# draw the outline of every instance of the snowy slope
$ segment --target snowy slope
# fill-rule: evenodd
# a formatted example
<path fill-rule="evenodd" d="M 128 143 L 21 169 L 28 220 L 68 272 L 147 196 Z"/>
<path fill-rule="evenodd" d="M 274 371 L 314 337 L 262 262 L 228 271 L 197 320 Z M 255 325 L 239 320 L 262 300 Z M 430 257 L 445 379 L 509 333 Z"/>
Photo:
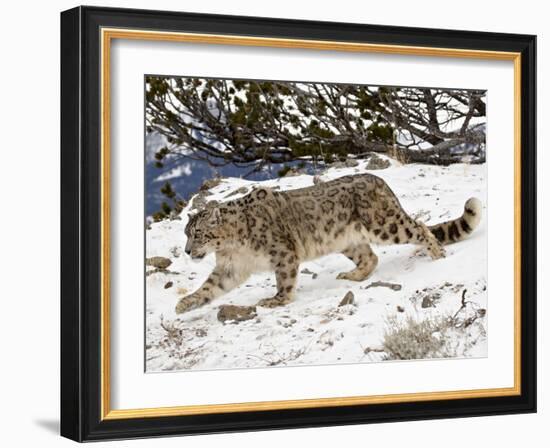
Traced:
<path fill-rule="evenodd" d="M 487 303 L 486 278 L 487 247 L 485 218 L 468 240 L 447 247 L 447 258 L 434 261 L 413 245 L 373 247 L 379 258 L 379 266 L 368 280 L 360 283 L 336 279 L 337 273 L 352 269 L 354 264 L 339 253 L 301 264 L 295 300 L 289 305 L 275 309 L 257 308 L 257 318 L 238 323 L 221 323 L 216 316 L 221 304 L 254 305 L 261 299 L 275 295 L 275 279 L 272 273 L 255 274 L 241 286 L 202 308 L 177 316 L 173 310 L 178 298 L 196 290 L 207 277 L 216 262 L 213 253 L 201 261 L 192 261 L 183 251 L 188 207 L 177 220 L 154 223 L 146 233 L 147 257 L 162 256 L 173 260 L 168 273 L 156 273 L 146 276 L 146 366 L 148 372 L 189 369 L 219 369 L 383 361 L 389 356 L 382 349 L 384 334 L 391 326 L 405 322 L 410 317 L 418 321 L 446 316 L 461 316 L 465 319 L 480 308 L 483 313 L 473 324 L 453 335 L 453 356 L 470 357 L 487 356 L 487 340 L 485 332 Z M 430 224 L 461 216 L 466 198 L 477 196 L 486 208 L 486 165 L 457 164 L 447 167 L 419 165 L 400 165 L 394 162 L 390 168 L 371 172 L 386 180 L 408 213 Z M 259 184 L 284 190 L 311 185 L 314 178 L 308 174 L 259 182 L 228 178 L 211 190 L 207 200 L 228 200 L 240 196 L 230 194 L 240 188 Z M 366 171 L 364 161 L 358 167 L 326 170 L 320 178 L 326 180 Z M 367 287 L 376 280 L 402 285 L 398 291 L 385 287 Z M 337 306 L 348 291 L 354 292 L 355 305 Z M 460 313 L 462 292 L 469 303 Z"/>

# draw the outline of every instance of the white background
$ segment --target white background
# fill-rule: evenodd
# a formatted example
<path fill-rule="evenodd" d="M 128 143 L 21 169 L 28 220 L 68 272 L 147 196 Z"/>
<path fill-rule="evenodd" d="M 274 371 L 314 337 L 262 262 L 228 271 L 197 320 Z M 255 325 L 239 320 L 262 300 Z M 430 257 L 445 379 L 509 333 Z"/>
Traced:
<path fill-rule="evenodd" d="M 0 234 L 2 254 L 2 317 L 0 328 L 2 345 L 0 370 L 2 427 L 0 440 L 8 446 L 36 445 L 45 446 L 67 445 L 72 442 L 58 438 L 59 388 L 59 48 L 59 12 L 77 4 L 69 1 L 46 2 L 11 2 L 2 8 L 2 66 L 0 84 L 2 88 L 1 127 L 3 158 L 0 168 L 2 215 Z M 550 186 L 548 177 L 544 178 L 542 168 L 549 162 L 544 150 L 545 125 L 550 118 L 546 106 L 550 100 L 544 81 L 549 56 L 545 55 L 548 12 L 543 11 L 543 2 L 482 2 L 465 0 L 444 10 L 442 1 L 417 1 L 395 0 L 389 4 L 371 4 L 354 0 L 320 3 L 291 1 L 263 2 L 242 0 L 189 2 L 161 0 L 154 1 L 104 1 L 87 4 L 218 13 L 372 23 L 390 25 L 419 26 L 538 34 L 539 124 L 538 136 L 539 152 L 539 230 L 548 225 L 548 206 L 543 207 L 543 199 Z M 542 329 L 542 322 L 550 317 L 543 302 L 546 290 L 543 278 L 549 275 L 545 254 L 550 248 L 550 239 L 541 231 L 539 237 L 539 412 L 535 415 L 497 417 L 269 432 L 121 442 L 110 446 L 179 446 L 204 447 L 222 444 L 241 447 L 313 444 L 327 447 L 346 442 L 373 446 L 396 445 L 431 447 L 495 446 L 508 447 L 531 442 L 534 447 L 547 443 L 550 412 L 546 409 L 550 398 L 543 378 L 549 356 L 543 357 L 542 347 L 550 345 L 549 332 Z"/>
<path fill-rule="evenodd" d="M 208 46 L 198 49 L 196 44 L 132 41 L 114 41 L 111 49 L 112 73 L 111 81 L 112 127 L 112 289 L 112 407 L 117 409 L 300 399 L 513 387 L 513 277 L 514 203 L 513 62 L 349 53 L 267 48 L 253 50 L 236 46 Z M 489 355 L 481 359 L 432 360 L 421 362 L 377 363 L 324 366 L 307 366 L 278 369 L 238 369 L 203 372 L 143 373 L 143 342 L 144 327 L 143 312 L 143 282 L 136 282 L 143 274 L 143 152 L 143 123 L 143 91 L 144 73 L 165 74 L 198 74 L 209 77 L 276 79 L 425 86 L 440 86 L 484 89 L 488 91 L 488 195 L 487 202 L 488 250 Z M 328 378 L 345 378 L 345 381 L 327 381 Z"/>

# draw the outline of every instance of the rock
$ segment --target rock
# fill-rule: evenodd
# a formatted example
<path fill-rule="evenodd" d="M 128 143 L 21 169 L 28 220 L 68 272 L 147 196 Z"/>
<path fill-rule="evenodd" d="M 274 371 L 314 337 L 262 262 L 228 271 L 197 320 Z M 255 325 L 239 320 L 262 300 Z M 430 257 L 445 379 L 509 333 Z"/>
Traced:
<path fill-rule="evenodd" d="M 180 257 L 182 253 L 181 248 L 182 247 L 176 246 L 175 246 L 170 249 L 170 251 L 171 255 L 176 258 Z"/>
<path fill-rule="evenodd" d="M 302 274 L 313 275 L 314 273 L 308 269 L 306 268 L 302 269 L 301 272 Z"/>
<path fill-rule="evenodd" d="M 163 257 L 159 256 L 155 256 L 146 259 L 146 265 L 148 266 L 152 266 L 159 269 L 167 269 L 172 263 L 170 259 Z"/>
<path fill-rule="evenodd" d="M 405 310 L 405 308 L 401 306 L 398 305 L 397 307 L 397 311 L 401 313 L 403 313 Z"/>
<path fill-rule="evenodd" d="M 424 308 L 435 307 L 437 302 L 440 300 L 441 296 L 442 295 L 437 292 L 433 292 L 435 293 L 425 295 L 422 300 L 422 302 L 421 307 Z"/>
<path fill-rule="evenodd" d="M 195 335 L 198 337 L 203 337 L 207 336 L 207 331 L 204 329 L 200 328 L 195 331 Z"/>
<path fill-rule="evenodd" d="M 167 289 L 173 286 L 173 282 L 171 281 L 167 282 L 164 286 L 164 289 Z"/>
<path fill-rule="evenodd" d="M 211 178 L 213 179 L 209 179 L 205 180 L 199 189 L 200 191 L 204 191 L 209 190 L 217 186 L 221 183 L 221 178 Z"/>
<path fill-rule="evenodd" d="M 359 165 L 358 161 L 354 159 L 345 159 L 347 160 L 334 162 L 329 165 L 330 168 L 350 168 L 355 167 Z"/>
<path fill-rule="evenodd" d="M 344 162 L 345 167 L 356 167 L 360 164 L 359 163 L 357 160 L 353 159 L 346 159 Z"/>
<path fill-rule="evenodd" d="M 355 305 L 354 295 L 352 291 L 348 291 L 341 301 L 340 302 L 338 306 L 341 307 L 347 305 Z"/>
<path fill-rule="evenodd" d="M 212 209 L 219 206 L 220 204 L 220 202 L 216 200 L 211 200 L 207 202 L 206 201 L 205 208 L 208 209 Z"/>
<path fill-rule="evenodd" d="M 299 170 L 292 168 L 291 168 L 281 177 L 291 177 L 298 176 L 301 174 Z"/>
<path fill-rule="evenodd" d="M 364 289 L 368 289 L 374 287 L 386 287 L 394 291 L 398 291 L 402 289 L 402 285 L 381 281 L 375 281 L 365 287 Z"/>
<path fill-rule="evenodd" d="M 369 159 L 368 164 L 367 162 L 366 169 L 369 170 L 375 170 L 389 168 L 390 164 L 389 160 L 383 159 L 375 154 L 373 154 Z"/>
<path fill-rule="evenodd" d="M 247 306 L 225 305 L 221 305 L 217 314 L 217 318 L 220 322 L 224 323 L 228 321 L 239 322 L 249 320 L 254 318 L 257 316 L 256 307 L 254 306 Z"/>

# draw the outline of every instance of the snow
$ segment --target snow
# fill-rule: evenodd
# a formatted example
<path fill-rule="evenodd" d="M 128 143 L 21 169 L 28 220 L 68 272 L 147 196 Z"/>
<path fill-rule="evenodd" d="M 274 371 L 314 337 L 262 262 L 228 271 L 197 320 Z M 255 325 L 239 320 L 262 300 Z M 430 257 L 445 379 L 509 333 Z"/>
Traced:
<path fill-rule="evenodd" d="M 184 163 L 179 165 L 160 175 L 153 182 L 164 182 L 171 179 L 179 178 L 183 176 L 192 176 L 192 169 L 190 163 Z"/>
<path fill-rule="evenodd" d="M 168 273 L 157 272 L 146 277 L 146 371 L 195 370 L 369 362 L 381 362 L 389 357 L 383 349 L 384 334 L 393 326 L 403 324 L 409 318 L 420 321 L 460 316 L 464 319 L 477 315 L 474 324 L 449 333 L 454 357 L 483 357 L 487 355 L 486 319 L 487 301 L 486 273 L 487 269 L 486 220 L 482 218 L 480 225 L 468 239 L 446 247 L 447 258 L 434 261 L 415 245 L 372 246 L 379 257 L 379 265 L 368 280 L 357 282 L 336 279 L 337 273 L 353 269 L 353 263 L 339 253 L 301 264 L 294 302 L 282 307 L 273 309 L 258 307 L 256 318 L 236 323 L 222 323 L 216 318 L 219 306 L 225 304 L 249 306 L 275 294 L 274 273 L 256 273 L 241 286 L 203 307 L 177 316 L 174 309 L 179 298 L 192 292 L 200 286 L 214 267 L 216 255 L 212 254 L 199 261 L 193 261 L 183 251 L 186 241 L 184 229 L 188 219 L 189 205 L 179 219 L 152 224 L 146 232 L 146 257 L 163 256 L 173 260 Z M 385 179 L 410 215 L 427 223 L 432 224 L 461 216 L 466 199 L 478 196 L 486 210 L 486 165 L 457 164 L 446 167 L 393 163 L 388 169 L 369 171 Z M 254 182 L 236 178 L 224 178 L 206 199 L 222 201 L 237 198 L 243 194 L 230 194 L 240 188 L 260 185 L 288 190 L 313 184 L 313 176 L 303 175 Z M 351 174 L 367 172 L 362 160 L 357 167 L 328 169 L 320 176 L 323 181 Z M 367 287 L 378 280 L 403 286 L 398 291 L 385 287 Z M 355 304 L 337 306 L 349 290 L 355 295 Z M 426 296 L 433 298 L 433 306 L 423 307 Z M 461 309 L 463 290 L 467 305 Z"/>

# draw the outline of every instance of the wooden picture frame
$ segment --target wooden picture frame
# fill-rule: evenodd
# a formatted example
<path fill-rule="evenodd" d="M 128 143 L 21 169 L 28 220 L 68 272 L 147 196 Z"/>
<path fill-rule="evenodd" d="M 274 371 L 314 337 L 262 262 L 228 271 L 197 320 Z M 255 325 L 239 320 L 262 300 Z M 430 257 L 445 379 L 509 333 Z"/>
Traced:
<path fill-rule="evenodd" d="M 322 22 L 87 7 L 78 7 L 61 13 L 61 322 L 61 435 L 79 441 L 320 426 L 536 412 L 536 93 L 536 36 Z M 115 39 L 180 42 L 262 48 L 268 47 L 419 56 L 514 62 L 514 120 L 515 172 L 514 213 L 514 245 L 515 286 L 514 343 L 514 387 L 441 392 L 237 403 L 130 409 L 111 409 L 110 359 L 112 355 L 110 344 L 110 194 L 110 47 Z"/>

